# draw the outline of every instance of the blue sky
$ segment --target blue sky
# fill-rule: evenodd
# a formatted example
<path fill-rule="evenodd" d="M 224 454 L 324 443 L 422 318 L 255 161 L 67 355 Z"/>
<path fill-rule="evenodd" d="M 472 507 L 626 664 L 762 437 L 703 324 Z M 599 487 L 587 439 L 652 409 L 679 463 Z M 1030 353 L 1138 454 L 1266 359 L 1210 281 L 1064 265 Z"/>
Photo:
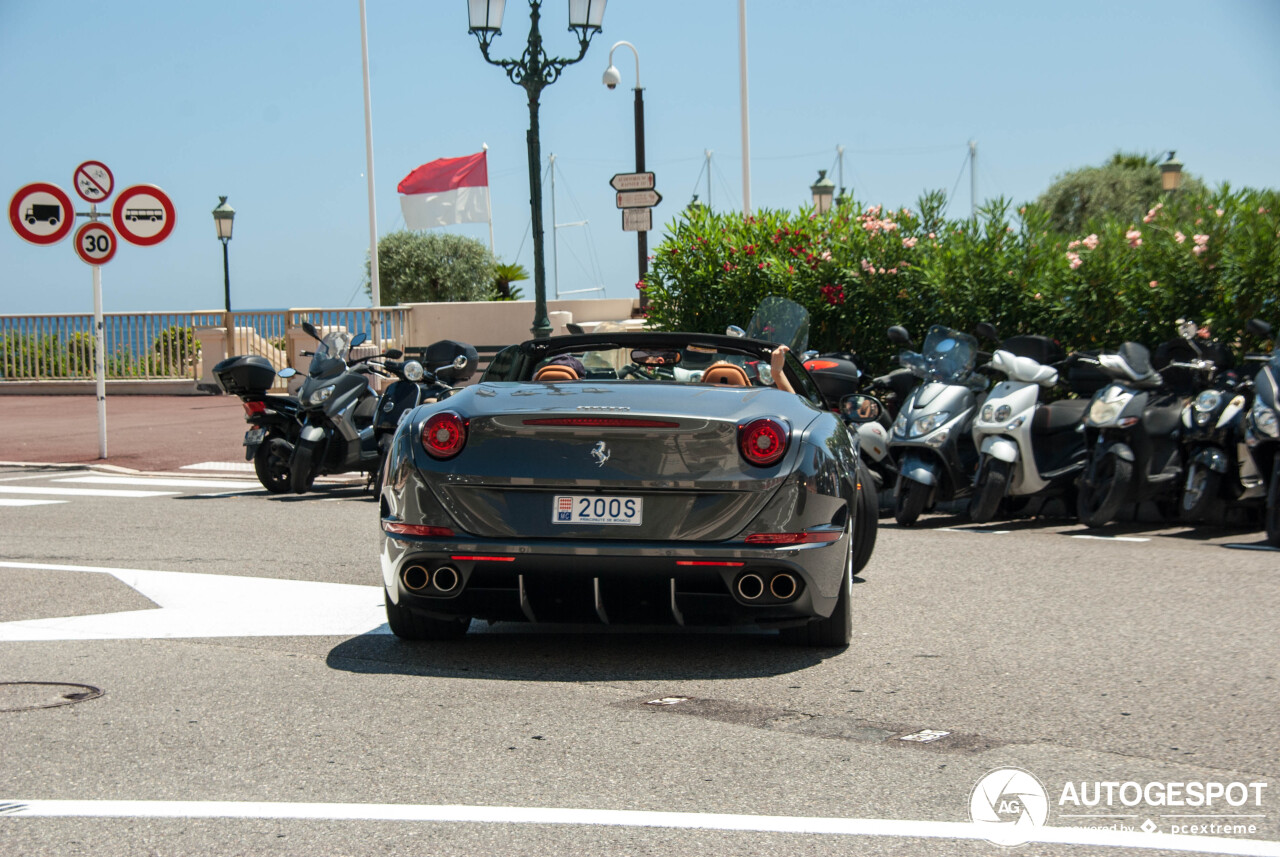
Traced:
<path fill-rule="evenodd" d="M 955 190 L 951 213 L 969 209 L 968 140 L 977 140 L 979 198 L 1033 199 L 1064 171 L 1102 162 L 1118 149 L 1161 155 L 1173 148 L 1190 172 L 1213 184 L 1280 188 L 1280 2 L 1091 2 L 872 3 L 855 0 L 747 1 L 753 206 L 791 209 L 806 203 L 818 170 L 832 167 L 842 144 L 846 183 L 861 202 L 910 206 L 925 189 Z M 222 255 L 210 214 L 222 194 L 237 211 L 230 257 L 233 308 L 368 305 L 360 283 L 369 241 L 358 0 L 88 3 L 0 2 L 0 191 L 6 200 L 30 181 L 52 182 L 72 194 L 72 171 L 84 160 L 101 160 L 113 170 L 118 190 L 141 182 L 161 186 L 178 210 L 173 235 L 153 248 L 124 244 L 102 271 L 107 311 L 219 309 L 223 301 Z M 632 111 L 635 62 L 624 47 L 614 56 L 624 80 L 612 93 L 600 83 L 611 45 L 624 38 L 638 46 L 645 101 L 647 163 L 665 200 L 654 212 L 655 225 L 669 222 L 696 192 L 706 199 L 705 150 L 712 149 L 711 202 L 718 209 L 742 209 L 737 0 L 609 0 L 603 27 L 584 60 L 542 93 L 542 156 L 557 155 L 556 221 L 590 223 L 559 231 L 559 285 L 562 292 L 602 285 L 611 298 L 635 295 L 635 235 L 623 232 L 608 179 L 634 167 Z M 403 228 L 395 186 L 413 167 L 436 158 L 474 153 L 488 142 L 497 256 L 531 268 L 524 91 L 483 60 L 468 27 L 464 0 L 368 0 L 378 233 Z M 77 258 L 70 239 L 50 247 L 30 246 L 5 225 L 0 242 L 0 313 L 91 311 L 91 269 Z M 563 0 L 547 0 L 542 29 L 549 53 L 563 55 L 575 49 Z M 496 57 L 522 52 L 529 24 L 526 4 L 509 0 L 503 35 L 493 44 Z M 487 226 L 451 227 L 488 243 Z M 548 290 L 554 290 L 548 229 Z"/>

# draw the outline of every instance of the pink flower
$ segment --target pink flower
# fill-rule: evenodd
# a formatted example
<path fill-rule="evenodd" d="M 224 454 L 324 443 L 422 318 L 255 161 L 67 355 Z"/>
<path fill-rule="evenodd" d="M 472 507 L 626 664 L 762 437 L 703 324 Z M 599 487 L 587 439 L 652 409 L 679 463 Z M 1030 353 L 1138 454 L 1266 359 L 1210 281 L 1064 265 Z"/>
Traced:
<path fill-rule="evenodd" d="M 1066 252 L 1066 257 L 1069 261 L 1070 268 L 1074 270 L 1078 268 L 1082 265 L 1082 260 L 1079 253 L 1071 252 Z"/>
<path fill-rule="evenodd" d="M 1218 217 L 1222 217 L 1224 214 L 1224 209 L 1220 208 L 1218 208 L 1215 212 Z"/>
<path fill-rule="evenodd" d="M 1260 214 L 1264 214 L 1268 213 L 1268 209 L 1265 208 L 1260 206 L 1257 213 Z"/>
<path fill-rule="evenodd" d="M 1155 289 L 1153 288 L 1157 288 L 1159 284 L 1157 280 L 1153 280 L 1149 282 L 1149 287 Z"/>
<path fill-rule="evenodd" d="M 1198 256 L 1202 254 L 1207 251 L 1207 246 L 1201 244 L 1196 246 L 1191 249 L 1193 253 Z"/>
<path fill-rule="evenodd" d="M 882 267 L 878 269 L 878 273 L 882 274 L 886 274 L 886 269 Z"/>
<path fill-rule="evenodd" d="M 832 258 L 830 251 L 824 251 L 821 255 L 821 259 L 825 261 L 830 261 Z"/>
<path fill-rule="evenodd" d="M 1092 250 L 1098 246 L 1099 240 L 1098 236 L 1095 234 L 1091 234 L 1082 240 L 1082 243 L 1087 249 Z"/>
<path fill-rule="evenodd" d="M 1032 297 L 1036 300 L 1041 300 L 1042 296 L 1040 292 L 1036 292 Z"/>
<path fill-rule="evenodd" d="M 1081 245 L 1082 241 L 1080 240 L 1073 240 L 1068 243 L 1068 250 L 1073 250 Z"/>
<path fill-rule="evenodd" d="M 1136 247 L 1142 244 L 1141 231 L 1136 229 L 1126 231 L 1126 237 L 1131 247 Z"/>
<path fill-rule="evenodd" d="M 1196 245 L 1203 246 L 1207 244 L 1210 236 L 1206 234 L 1193 234 L 1193 240 Z"/>
<path fill-rule="evenodd" d="M 646 288 L 644 281 L 638 281 L 634 284 L 636 289 L 642 291 Z"/>
<path fill-rule="evenodd" d="M 918 242 L 918 238 L 914 237 L 910 237 L 902 239 L 902 244 L 904 248 L 910 249 L 915 247 Z"/>
<path fill-rule="evenodd" d="M 887 273 L 892 275 L 897 274 L 897 267 L 888 269 Z"/>
<path fill-rule="evenodd" d="M 1176 242 L 1180 244 L 1185 242 L 1186 238 L 1185 234 L 1184 234 L 1179 231 L 1175 231 L 1174 236 Z"/>
<path fill-rule="evenodd" d="M 932 232 L 930 232 L 927 237 L 931 240 L 935 240 L 936 238 L 936 234 Z"/>

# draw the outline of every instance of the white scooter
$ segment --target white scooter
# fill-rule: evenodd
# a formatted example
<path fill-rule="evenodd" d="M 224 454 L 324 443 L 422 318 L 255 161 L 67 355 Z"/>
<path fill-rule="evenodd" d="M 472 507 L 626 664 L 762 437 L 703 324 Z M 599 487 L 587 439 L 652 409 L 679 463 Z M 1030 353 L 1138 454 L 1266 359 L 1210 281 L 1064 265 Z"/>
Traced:
<path fill-rule="evenodd" d="M 1086 459 L 1086 446 L 1082 420 L 1090 401 L 1079 399 L 1040 403 L 1040 392 L 1057 384 L 1059 374 L 1052 364 L 1064 361 L 1061 347 L 1044 336 L 1016 336 L 1006 340 L 994 353 L 986 369 L 1004 374 L 1007 378 L 992 389 L 973 424 L 973 437 L 981 457 L 968 510 L 970 519 L 981 524 L 992 519 L 1004 497 L 1052 496 L 1070 491 Z"/>

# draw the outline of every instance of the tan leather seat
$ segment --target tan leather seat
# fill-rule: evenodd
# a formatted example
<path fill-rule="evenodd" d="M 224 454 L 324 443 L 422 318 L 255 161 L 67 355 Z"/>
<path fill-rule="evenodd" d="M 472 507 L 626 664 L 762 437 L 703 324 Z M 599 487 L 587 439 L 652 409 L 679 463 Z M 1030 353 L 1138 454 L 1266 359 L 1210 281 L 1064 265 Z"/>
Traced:
<path fill-rule="evenodd" d="M 555 382 L 580 380 L 577 374 L 571 367 L 560 364 L 550 364 L 540 368 L 535 374 L 533 381 Z"/>
<path fill-rule="evenodd" d="M 739 387 L 751 387 L 750 380 L 744 369 L 739 366 L 723 361 L 712 364 L 704 373 L 702 379 L 702 383 L 716 384 Z"/>

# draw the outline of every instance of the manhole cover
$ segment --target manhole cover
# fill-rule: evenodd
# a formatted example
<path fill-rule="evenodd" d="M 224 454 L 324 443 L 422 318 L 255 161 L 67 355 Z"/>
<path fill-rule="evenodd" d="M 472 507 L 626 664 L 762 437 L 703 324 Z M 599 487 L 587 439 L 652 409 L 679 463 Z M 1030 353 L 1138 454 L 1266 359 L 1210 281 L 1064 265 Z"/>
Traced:
<path fill-rule="evenodd" d="M 103 695 L 104 691 L 96 687 L 79 683 L 10 681 L 0 683 L 0 713 L 16 712 L 63 706 L 97 698 Z"/>

